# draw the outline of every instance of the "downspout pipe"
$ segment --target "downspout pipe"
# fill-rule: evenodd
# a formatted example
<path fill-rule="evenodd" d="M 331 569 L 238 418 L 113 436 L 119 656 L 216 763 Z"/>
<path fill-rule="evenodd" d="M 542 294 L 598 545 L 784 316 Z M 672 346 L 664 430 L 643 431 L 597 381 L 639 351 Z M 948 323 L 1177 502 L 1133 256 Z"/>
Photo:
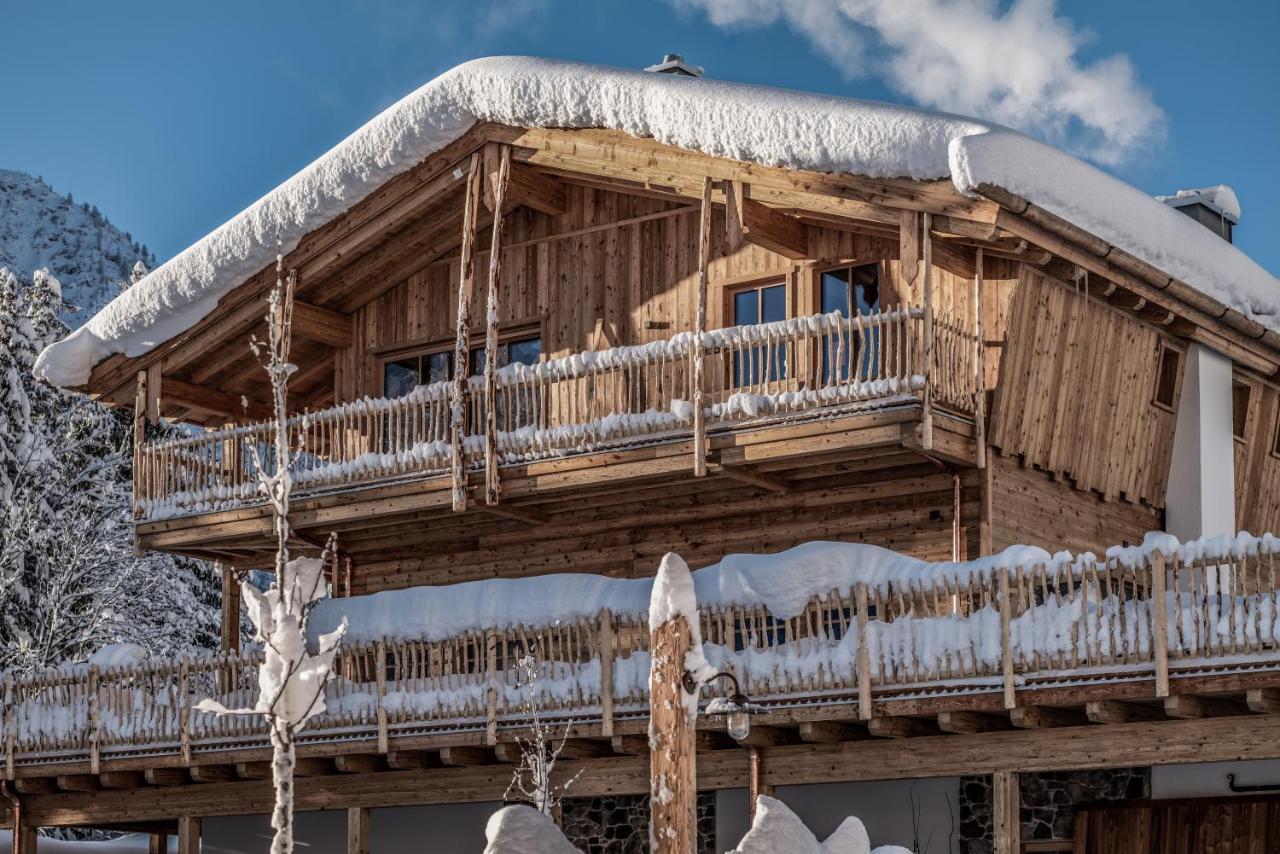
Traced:
<path fill-rule="evenodd" d="M 12 830 L 11 845 L 11 854 L 28 854 L 20 849 L 23 829 L 22 825 L 23 819 L 21 802 L 17 794 L 11 787 L 11 782 L 7 780 L 0 780 L 0 791 L 11 804 L 11 826 Z"/>

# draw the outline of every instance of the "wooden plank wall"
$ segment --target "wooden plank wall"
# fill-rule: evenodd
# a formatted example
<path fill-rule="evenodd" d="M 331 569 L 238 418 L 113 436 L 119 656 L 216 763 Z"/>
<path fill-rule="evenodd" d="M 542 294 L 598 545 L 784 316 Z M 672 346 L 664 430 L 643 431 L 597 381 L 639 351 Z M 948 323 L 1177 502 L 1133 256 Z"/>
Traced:
<path fill-rule="evenodd" d="M 1068 478 L 1079 489 L 1097 492 L 1110 500 L 1118 499 L 1164 507 L 1176 414 L 1153 403 L 1163 336 L 1152 328 L 1081 294 L 1025 265 L 1009 315 L 1008 332 L 990 428 L 990 442 L 1005 454 L 1023 458 L 1028 465 Z"/>
<path fill-rule="evenodd" d="M 1254 854 L 1270 854 L 1280 849 L 1280 797 L 1158 801 L 1084 808 L 1076 816 L 1075 854 Z"/>
<path fill-rule="evenodd" d="M 1125 502 L 1106 502 L 1096 495 L 1078 490 L 1048 473 L 1021 466 L 1015 459 L 993 455 L 988 459 L 991 470 L 992 548 L 997 551 L 1014 544 L 1038 545 L 1052 553 L 1064 549 L 1077 553 L 1091 551 L 1100 555 L 1111 545 L 1141 543 L 1146 532 L 1163 529 L 1163 512 L 1147 506 Z"/>
<path fill-rule="evenodd" d="M 1280 457 L 1274 452 L 1280 423 L 1280 391 L 1274 386 L 1248 374 L 1237 373 L 1234 380 L 1249 387 L 1249 401 L 1243 439 L 1235 440 L 1234 474 L 1236 490 L 1235 501 L 1238 529 L 1259 533 L 1280 531 Z"/>
<path fill-rule="evenodd" d="M 597 530 L 601 514 L 586 506 L 571 525 L 523 526 L 502 532 L 433 543 L 412 557 L 378 562 L 361 562 L 353 574 L 353 593 L 492 578 L 579 571 L 627 577 L 652 576 L 666 551 L 677 550 L 694 568 L 710 564 L 733 552 L 770 553 L 809 541 L 824 540 L 870 543 L 931 560 L 951 560 L 954 486 L 950 475 L 926 463 L 872 479 L 850 477 L 827 479 L 819 489 L 753 498 L 746 487 L 741 497 L 706 501 L 697 493 L 669 496 L 647 517 Z M 961 514 L 964 557 L 978 555 L 979 488 L 977 471 L 969 471 L 963 480 Z"/>

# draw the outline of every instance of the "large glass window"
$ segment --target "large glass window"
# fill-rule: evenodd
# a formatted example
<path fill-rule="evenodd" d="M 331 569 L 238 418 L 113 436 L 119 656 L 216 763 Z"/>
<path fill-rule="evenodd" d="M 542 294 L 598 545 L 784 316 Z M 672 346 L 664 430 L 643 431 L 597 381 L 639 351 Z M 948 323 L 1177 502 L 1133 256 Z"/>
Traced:
<path fill-rule="evenodd" d="M 786 290 L 785 283 L 770 283 L 734 291 L 732 295 L 732 321 L 735 326 L 750 325 L 787 320 Z M 786 375 L 786 354 L 781 348 L 761 347 L 735 352 L 732 365 L 734 387 L 740 387 L 780 379 Z"/>
<path fill-rule="evenodd" d="M 418 386 L 452 379 L 454 355 L 453 350 L 440 350 L 401 358 L 384 363 L 384 396 L 391 398 L 404 396 Z M 537 336 L 508 341 L 500 341 L 498 348 L 498 368 L 512 363 L 533 364 L 540 360 L 542 341 Z M 485 347 L 482 345 L 470 348 L 468 361 L 471 375 L 479 375 L 484 371 Z"/>
<path fill-rule="evenodd" d="M 820 375 L 825 385 L 868 379 L 876 375 L 880 335 L 878 326 L 862 330 L 861 335 L 853 331 L 840 335 L 829 335 L 824 338 L 820 354 Z M 845 319 L 857 314 L 869 315 L 880 307 L 879 278 L 879 264 L 868 264 L 827 270 L 821 274 L 819 299 L 822 313 L 839 312 Z"/>

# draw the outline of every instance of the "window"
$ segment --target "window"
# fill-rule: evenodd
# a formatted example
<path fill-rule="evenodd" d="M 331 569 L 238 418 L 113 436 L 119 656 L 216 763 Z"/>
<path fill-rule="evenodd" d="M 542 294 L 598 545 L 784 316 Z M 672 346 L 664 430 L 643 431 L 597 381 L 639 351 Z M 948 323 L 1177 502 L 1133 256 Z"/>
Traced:
<path fill-rule="evenodd" d="M 1247 383 L 1234 382 L 1232 392 L 1232 417 L 1233 433 L 1236 440 L 1245 441 L 1247 426 L 1251 388 Z"/>
<path fill-rule="evenodd" d="M 750 287 L 734 291 L 731 295 L 732 324 L 736 326 L 750 325 L 785 320 L 788 316 L 785 283 L 774 282 Z M 762 346 L 734 353 L 732 369 L 734 386 L 739 387 L 782 379 L 786 373 L 786 354 L 783 350 Z"/>
<path fill-rule="evenodd" d="M 453 350 L 440 349 L 435 351 L 390 360 L 384 363 L 384 396 L 390 398 L 404 396 L 420 385 L 425 385 L 452 379 L 454 355 Z M 541 354 L 541 338 L 536 336 L 516 340 L 500 341 L 498 347 L 498 368 L 512 363 L 533 364 L 539 361 Z M 484 370 L 485 349 L 483 345 L 471 347 L 469 354 L 469 370 L 472 375 L 480 375 Z"/>
<path fill-rule="evenodd" d="M 839 312 L 845 318 L 858 314 L 870 314 L 880 307 L 879 263 L 839 268 L 822 272 L 819 284 L 819 303 L 823 313 Z M 851 380 L 867 379 L 876 376 L 880 329 L 874 327 L 864 330 L 861 336 L 852 333 L 848 336 L 825 336 L 820 354 L 820 375 L 825 386 Z"/>
<path fill-rule="evenodd" d="M 1180 371 L 1181 353 L 1176 349 L 1166 344 L 1162 344 L 1161 348 L 1157 382 L 1153 400 L 1156 405 L 1171 411 L 1174 407 L 1177 391 Z"/>

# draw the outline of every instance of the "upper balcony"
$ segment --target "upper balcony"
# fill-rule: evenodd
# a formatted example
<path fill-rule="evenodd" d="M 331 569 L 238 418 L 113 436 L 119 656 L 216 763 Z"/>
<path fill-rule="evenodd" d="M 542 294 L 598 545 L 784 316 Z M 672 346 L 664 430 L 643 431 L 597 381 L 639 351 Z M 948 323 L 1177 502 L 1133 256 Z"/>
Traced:
<path fill-rule="evenodd" d="M 478 513 L 518 522 L 543 521 L 546 499 L 581 500 L 602 486 L 621 494 L 643 481 L 659 486 L 703 475 L 766 493 L 782 491 L 807 468 L 844 463 L 870 453 L 920 452 L 970 463 L 975 455 L 974 416 L 980 389 L 974 335 L 915 307 L 845 317 L 835 313 L 671 337 L 648 344 L 586 352 L 530 365 L 514 364 L 470 378 L 460 387 L 450 380 L 420 386 L 403 397 L 360 400 L 292 417 L 293 527 L 322 540 L 326 526 L 347 526 L 339 547 L 358 553 L 362 539 L 378 519 L 408 513 L 435 513 L 442 523 Z M 141 545 L 249 561 L 269 547 L 270 517 L 259 489 L 259 467 L 274 470 L 270 421 L 139 444 L 135 469 L 137 529 Z M 652 501 L 653 493 L 636 490 L 635 502 Z"/>

